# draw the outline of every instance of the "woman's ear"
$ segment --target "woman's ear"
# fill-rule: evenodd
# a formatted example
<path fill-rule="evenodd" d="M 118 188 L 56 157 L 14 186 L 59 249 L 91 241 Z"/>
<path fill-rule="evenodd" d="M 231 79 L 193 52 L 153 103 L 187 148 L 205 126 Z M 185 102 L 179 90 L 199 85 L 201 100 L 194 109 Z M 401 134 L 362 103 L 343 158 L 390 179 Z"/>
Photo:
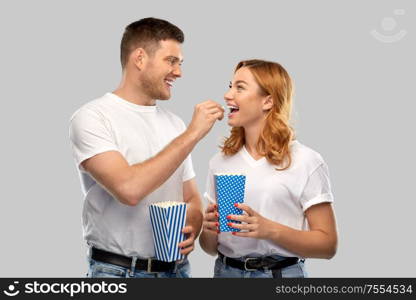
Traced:
<path fill-rule="evenodd" d="M 266 111 L 270 110 L 273 106 L 273 99 L 271 95 L 268 95 L 264 98 L 263 103 L 263 110 Z"/>

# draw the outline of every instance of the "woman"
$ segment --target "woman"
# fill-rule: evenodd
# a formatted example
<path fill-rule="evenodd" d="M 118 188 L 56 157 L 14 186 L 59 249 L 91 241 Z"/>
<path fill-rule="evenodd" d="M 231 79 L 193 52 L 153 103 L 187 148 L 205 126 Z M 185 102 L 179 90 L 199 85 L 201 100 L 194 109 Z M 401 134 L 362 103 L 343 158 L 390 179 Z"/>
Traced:
<path fill-rule="evenodd" d="M 210 202 L 205 212 L 203 228 L 200 238 L 201 247 L 209 254 L 218 256 L 215 263 L 214 277 L 306 277 L 304 266 L 304 258 L 332 258 L 335 254 L 337 246 L 337 235 L 335 218 L 332 206 L 333 198 L 331 191 L 327 165 L 318 153 L 300 143 L 295 139 L 293 130 L 289 124 L 292 101 L 292 82 L 286 70 L 278 63 L 256 60 L 249 60 L 238 63 L 229 90 L 225 95 L 225 100 L 230 111 L 228 123 L 232 127 L 230 136 L 225 140 L 220 152 L 210 160 L 206 192 L 205 196 Z M 242 230 L 238 232 L 219 232 L 218 216 L 215 193 L 214 173 L 241 173 L 246 175 L 246 183 L 244 204 L 237 205 L 244 213 L 240 215 L 228 215 L 228 219 L 242 222 L 241 224 L 227 223 L 230 227 Z"/>

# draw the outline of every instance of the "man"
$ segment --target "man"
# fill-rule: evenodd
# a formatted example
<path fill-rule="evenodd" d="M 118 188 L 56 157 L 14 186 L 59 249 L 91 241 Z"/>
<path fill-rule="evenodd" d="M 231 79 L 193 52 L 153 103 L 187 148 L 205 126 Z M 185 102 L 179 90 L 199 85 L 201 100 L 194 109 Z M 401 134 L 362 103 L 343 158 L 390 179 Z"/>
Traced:
<path fill-rule="evenodd" d="M 155 260 L 152 232 L 149 214 L 149 204 L 162 201 L 183 201 L 187 203 L 187 215 L 186 226 L 182 229 L 188 239 L 178 244 L 182 254 L 187 255 L 194 249 L 194 242 L 200 231 L 202 220 L 202 206 L 195 180 L 190 154 L 195 145 L 209 132 L 216 120 L 222 120 L 224 109 L 215 101 L 206 101 L 196 106 L 190 125 L 186 128 L 181 119 L 157 105 L 156 100 L 168 100 L 171 96 L 171 88 L 175 80 L 181 76 L 183 32 L 176 26 L 164 20 L 146 17 L 127 26 L 121 42 L 122 81 L 115 91 L 82 106 L 71 118 L 70 137 L 74 157 L 80 173 L 81 183 L 85 198 L 83 213 L 84 236 L 90 248 L 89 277 L 189 277 L 189 263 L 187 259 L 171 263 Z"/>

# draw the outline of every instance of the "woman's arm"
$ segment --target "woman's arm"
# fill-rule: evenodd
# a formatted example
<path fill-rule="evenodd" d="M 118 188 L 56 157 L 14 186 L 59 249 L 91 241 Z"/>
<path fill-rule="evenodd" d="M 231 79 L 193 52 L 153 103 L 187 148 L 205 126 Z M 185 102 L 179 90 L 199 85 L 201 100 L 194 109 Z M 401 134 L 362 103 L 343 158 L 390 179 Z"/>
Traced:
<path fill-rule="evenodd" d="M 215 204 L 209 203 L 204 215 L 203 225 L 203 229 L 201 234 L 199 238 L 199 242 L 202 249 L 208 254 L 213 255 L 217 255 L 218 235 L 218 218 L 217 205 Z"/>
<path fill-rule="evenodd" d="M 297 230 L 270 220 L 263 217 L 253 210 L 248 206 L 240 203 L 237 207 L 243 210 L 248 214 L 239 216 L 232 215 L 230 219 L 248 223 L 246 224 L 238 224 L 230 223 L 232 227 L 244 230 L 248 230 L 248 232 L 233 232 L 234 235 L 244 237 L 250 237 L 268 240 L 304 258 L 323 258 L 330 259 L 335 255 L 337 247 L 337 233 L 335 217 L 331 203 L 322 203 L 313 206 L 306 210 L 305 214 L 309 224 L 309 231 Z"/>
<path fill-rule="evenodd" d="M 191 179 L 183 183 L 183 192 L 184 202 L 187 203 L 186 221 L 186 225 L 181 232 L 186 233 L 187 239 L 177 245 L 182 249 L 181 254 L 187 255 L 194 250 L 194 244 L 196 239 L 200 232 L 202 223 L 203 216 L 202 209 L 202 204 L 200 196 L 195 179 Z"/>

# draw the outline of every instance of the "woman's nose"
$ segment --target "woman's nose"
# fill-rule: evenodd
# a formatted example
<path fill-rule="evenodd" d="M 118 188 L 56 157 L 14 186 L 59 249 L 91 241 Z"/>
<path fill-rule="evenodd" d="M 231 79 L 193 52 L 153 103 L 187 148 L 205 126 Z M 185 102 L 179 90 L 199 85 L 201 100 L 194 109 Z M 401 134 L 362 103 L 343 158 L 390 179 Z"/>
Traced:
<path fill-rule="evenodd" d="M 225 94 L 224 97 L 225 100 L 231 100 L 232 98 L 232 93 L 230 88 Z"/>

